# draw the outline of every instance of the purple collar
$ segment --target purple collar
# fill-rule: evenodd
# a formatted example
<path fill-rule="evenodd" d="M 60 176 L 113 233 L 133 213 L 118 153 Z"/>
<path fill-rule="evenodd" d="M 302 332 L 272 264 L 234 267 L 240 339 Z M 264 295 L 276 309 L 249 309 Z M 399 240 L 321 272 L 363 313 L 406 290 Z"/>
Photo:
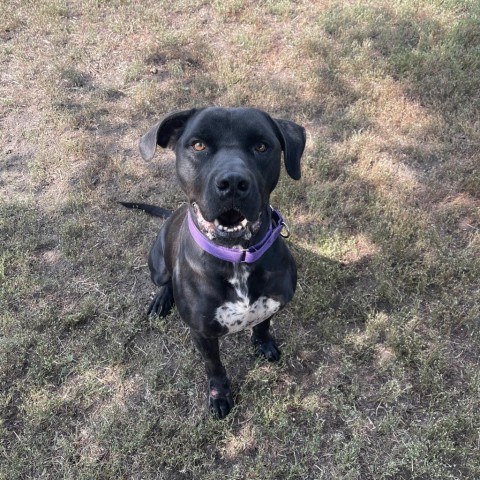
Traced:
<path fill-rule="evenodd" d="M 187 214 L 189 230 L 194 240 L 200 248 L 212 255 L 220 259 L 233 263 L 252 263 L 260 259 L 279 236 L 284 226 L 288 230 L 283 218 L 279 212 L 270 207 L 272 212 L 272 221 L 266 234 L 262 240 L 256 244 L 246 249 L 230 248 L 217 245 L 206 237 L 198 228 L 193 221 L 189 209 Z"/>

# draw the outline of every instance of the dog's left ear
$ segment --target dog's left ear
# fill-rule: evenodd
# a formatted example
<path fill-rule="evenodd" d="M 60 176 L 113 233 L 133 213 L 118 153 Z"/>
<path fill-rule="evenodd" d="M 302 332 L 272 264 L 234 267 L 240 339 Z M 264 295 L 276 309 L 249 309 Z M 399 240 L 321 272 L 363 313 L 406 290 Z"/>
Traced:
<path fill-rule="evenodd" d="M 190 110 L 173 112 L 164 117 L 152 127 L 146 134 L 141 137 L 139 144 L 139 148 L 141 155 L 144 160 L 150 160 L 154 156 L 157 144 L 164 148 L 169 147 L 173 149 L 177 141 L 184 129 L 188 121 L 198 110 L 196 109 L 192 109 Z"/>
<path fill-rule="evenodd" d="M 295 180 L 299 180 L 301 176 L 300 160 L 304 150 L 306 142 L 306 132 L 303 127 L 291 121 L 280 119 L 273 119 L 281 134 L 279 139 L 282 145 L 282 149 L 284 153 L 284 160 L 286 169 L 289 176 Z"/>

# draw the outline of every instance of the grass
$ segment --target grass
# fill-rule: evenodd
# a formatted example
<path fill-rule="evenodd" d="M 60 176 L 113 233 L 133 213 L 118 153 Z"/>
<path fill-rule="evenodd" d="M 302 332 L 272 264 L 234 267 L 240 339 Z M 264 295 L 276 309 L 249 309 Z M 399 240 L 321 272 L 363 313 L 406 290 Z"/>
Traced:
<path fill-rule="evenodd" d="M 480 172 L 479 163 L 480 129 L 480 10 L 476 1 L 311 2 L 306 0 L 273 2 L 176 0 L 167 4 L 145 1 L 139 6 L 120 1 L 20 2 L 13 0 L 1 4 L 0 57 L 0 239 L 0 479 L 96 478 L 173 479 L 480 479 L 480 376 L 478 367 L 480 330 Z M 160 222 L 119 208 L 117 200 L 139 200 L 174 208 L 184 200 L 176 184 L 172 153 L 163 152 L 153 162 L 142 162 L 136 148 L 138 139 L 164 112 L 208 104 L 255 106 L 304 125 L 309 133 L 300 183 L 283 177 L 271 200 L 287 218 L 292 234 L 290 245 L 300 267 L 296 298 L 276 319 L 274 329 L 284 354 L 278 366 L 255 360 L 245 332 L 222 340 L 223 357 L 233 382 L 236 407 L 225 421 L 212 421 L 205 408 L 206 386 L 202 364 L 176 311 L 165 319 L 146 319 L 145 308 L 152 290 L 145 258 Z"/>

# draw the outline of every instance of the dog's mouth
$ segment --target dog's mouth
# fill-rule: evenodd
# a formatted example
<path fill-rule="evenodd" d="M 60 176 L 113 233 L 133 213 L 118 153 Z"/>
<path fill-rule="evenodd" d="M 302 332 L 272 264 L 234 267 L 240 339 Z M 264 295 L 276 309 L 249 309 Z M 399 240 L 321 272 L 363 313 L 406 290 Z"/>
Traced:
<path fill-rule="evenodd" d="M 234 209 L 232 209 L 223 213 L 218 217 L 214 220 L 214 224 L 217 229 L 223 232 L 230 233 L 239 232 L 243 230 L 247 227 L 248 223 L 247 219 L 238 211 Z"/>
<path fill-rule="evenodd" d="M 211 222 L 207 221 L 203 216 L 197 203 L 192 203 L 192 209 L 198 225 L 201 231 L 210 239 L 218 238 L 231 239 L 242 239 L 249 240 L 253 234 L 257 232 L 260 226 L 260 214 L 256 222 L 251 222 L 237 209 L 231 209 L 223 212 Z"/>

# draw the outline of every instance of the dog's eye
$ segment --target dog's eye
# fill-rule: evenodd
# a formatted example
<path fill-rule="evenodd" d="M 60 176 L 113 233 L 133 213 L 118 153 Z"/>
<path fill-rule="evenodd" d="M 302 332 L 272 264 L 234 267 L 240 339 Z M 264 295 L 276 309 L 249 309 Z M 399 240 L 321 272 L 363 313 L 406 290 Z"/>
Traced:
<path fill-rule="evenodd" d="M 260 143 L 256 145 L 255 148 L 256 151 L 262 153 L 266 151 L 267 149 L 267 145 L 264 143 Z"/>
<path fill-rule="evenodd" d="M 195 151 L 202 151 L 206 149 L 206 145 L 203 142 L 197 141 L 192 146 Z"/>

